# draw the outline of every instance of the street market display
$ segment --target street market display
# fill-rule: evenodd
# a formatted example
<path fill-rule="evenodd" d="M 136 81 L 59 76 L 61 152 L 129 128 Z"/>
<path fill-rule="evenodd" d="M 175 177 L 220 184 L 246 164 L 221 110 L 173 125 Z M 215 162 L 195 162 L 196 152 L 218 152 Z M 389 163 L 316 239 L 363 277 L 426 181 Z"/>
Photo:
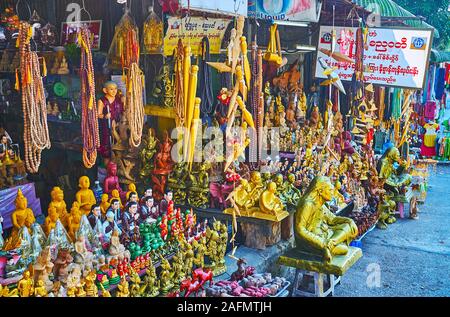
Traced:
<path fill-rule="evenodd" d="M 439 75 L 438 67 L 428 71 L 428 54 L 432 41 L 431 31 L 409 30 L 397 41 L 398 28 L 370 28 L 360 21 L 352 28 L 336 26 L 333 12 L 333 26 L 320 26 L 314 78 L 309 53 L 287 51 L 278 23 L 272 22 L 260 29 L 236 9 L 233 17 L 208 18 L 180 2 L 174 9 L 170 2 L 162 0 L 164 15 L 153 5 L 142 19 L 137 19 L 128 5 L 107 42 L 91 32 L 86 23 L 77 28 L 76 41 L 57 48 L 51 24 L 36 31 L 37 26 L 20 20 L 9 6 L 0 20 L 0 27 L 18 31 L 17 49 L 3 50 L 0 71 L 11 72 L 8 84 L 15 81 L 17 92 L 0 95 L 23 107 L 1 108 L 0 139 L 0 297 L 154 297 L 158 296 L 269 297 L 287 296 L 291 281 L 268 272 L 256 272 L 256 264 L 236 255 L 240 245 L 261 251 L 282 241 L 292 242 L 292 251 L 315 261 L 313 267 L 332 267 L 348 258 L 356 259 L 354 248 L 375 227 L 386 231 L 409 206 L 409 218 L 418 220 L 418 202 L 425 202 L 430 165 L 450 156 L 450 124 L 431 99 L 427 73 Z M 295 20 L 303 17 L 316 23 L 316 1 L 293 1 L 289 16 Z M 271 15 L 279 21 L 288 17 L 264 11 L 259 0 L 252 11 L 260 20 Z M 393 49 L 403 50 L 420 61 L 413 67 L 409 58 L 385 52 Z M 108 52 L 93 52 L 94 41 L 102 50 L 104 41 L 108 46 Z M 374 72 L 392 77 L 376 79 Z M 230 259 L 236 262 L 237 270 L 227 264 Z M 54 144 L 47 157 L 40 154 Z M 36 206 L 47 206 L 42 216 Z M 139 26 L 144 31 L 139 41 Z M 424 86 L 427 96 L 420 95 Z"/>

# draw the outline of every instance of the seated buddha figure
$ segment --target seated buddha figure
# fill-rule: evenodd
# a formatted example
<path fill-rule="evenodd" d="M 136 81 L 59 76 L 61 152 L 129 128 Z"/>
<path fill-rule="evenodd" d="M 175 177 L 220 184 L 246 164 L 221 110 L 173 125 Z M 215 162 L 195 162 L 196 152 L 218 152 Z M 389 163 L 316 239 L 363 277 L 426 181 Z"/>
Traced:
<path fill-rule="evenodd" d="M 35 217 L 32 210 L 29 208 L 27 208 L 28 202 L 26 197 L 22 193 L 21 189 L 19 189 L 15 200 L 15 206 L 16 208 L 11 215 L 11 219 L 13 227 L 12 231 L 10 236 L 5 243 L 4 248 L 5 251 L 11 250 L 20 247 L 21 242 L 20 238 L 19 231 L 24 226 L 31 230 L 31 226 L 35 221 Z"/>
<path fill-rule="evenodd" d="M 391 147 L 385 152 L 378 163 L 377 169 L 379 174 L 379 179 L 385 183 L 385 189 L 391 192 L 399 192 L 402 187 L 410 184 L 412 179 L 411 175 L 404 172 L 406 165 L 401 159 L 399 151 L 396 147 Z M 397 168 L 394 164 L 399 163 L 399 165 Z"/>
<path fill-rule="evenodd" d="M 247 180 L 241 177 L 240 184 L 231 194 L 234 201 L 237 207 L 242 210 L 246 210 L 248 207 L 252 207 L 253 206 L 249 206 L 247 197 L 250 190 L 249 184 Z"/>
<path fill-rule="evenodd" d="M 283 203 L 280 198 L 276 195 L 277 191 L 277 186 L 275 182 L 270 182 L 267 187 L 267 188 L 262 194 L 260 197 L 259 202 L 259 206 L 261 211 L 268 214 L 275 215 L 279 214 L 284 211 L 284 207 Z"/>
<path fill-rule="evenodd" d="M 75 201 L 72 206 L 70 214 L 68 218 L 68 233 L 72 241 L 76 241 L 75 236 L 76 238 L 76 233 L 77 233 L 80 226 L 82 215 L 83 215 L 79 208 L 79 204 Z"/>
<path fill-rule="evenodd" d="M 329 178 L 322 176 L 316 176 L 313 180 L 298 204 L 295 216 L 294 228 L 296 243 L 296 248 L 311 253 L 316 253 L 323 256 L 323 260 L 327 262 L 331 261 L 332 257 L 336 255 L 345 255 L 348 251 L 348 244 L 358 235 L 358 230 L 352 219 L 344 217 L 335 216 L 324 204 L 332 199 L 334 190 Z"/>
<path fill-rule="evenodd" d="M 90 185 L 90 181 L 88 177 L 86 176 L 82 176 L 79 180 L 79 185 L 80 189 L 76 194 L 76 200 L 79 204 L 79 206 L 80 210 L 83 214 L 88 215 L 91 209 L 92 205 L 96 204 L 96 199 L 94 194 L 92 190 L 88 188 L 91 186 Z"/>
<path fill-rule="evenodd" d="M 44 224 L 44 231 L 47 236 L 50 234 L 51 230 L 55 228 L 56 227 L 56 223 L 59 219 L 59 215 L 55 207 L 49 207 L 48 211 L 48 215 L 45 219 Z"/>
<path fill-rule="evenodd" d="M 51 192 L 51 199 L 52 199 L 49 205 L 49 209 L 54 207 L 59 216 L 59 219 L 65 228 L 67 226 L 68 216 L 67 208 L 66 204 L 64 200 L 64 194 L 63 190 L 59 187 L 53 187 L 52 191 Z"/>
<path fill-rule="evenodd" d="M 121 200 L 125 200 L 125 193 L 120 186 L 119 181 L 119 179 L 117 175 L 117 164 L 111 161 L 110 161 L 107 166 L 107 176 L 104 181 L 104 192 L 108 194 L 109 195 L 111 195 L 113 190 L 116 190 L 120 196 Z"/>
<path fill-rule="evenodd" d="M 265 186 L 260 172 L 254 171 L 253 171 L 250 176 L 249 189 L 248 193 L 247 198 L 249 201 L 248 205 L 255 206 L 258 202 L 261 195 L 265 189 Z"/>

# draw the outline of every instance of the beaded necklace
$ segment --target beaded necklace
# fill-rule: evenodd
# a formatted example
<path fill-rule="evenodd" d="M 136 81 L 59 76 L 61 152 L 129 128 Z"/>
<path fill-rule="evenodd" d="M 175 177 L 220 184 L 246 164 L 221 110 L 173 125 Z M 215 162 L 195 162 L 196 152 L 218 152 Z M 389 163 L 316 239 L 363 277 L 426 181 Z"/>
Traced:
<path fill-rule="evenodd" d="M 86 28 L 82 28 L 78 34 L 78 44 L 81 48 L 81 61 L 80 68 L 81 90 L 82 116 L 81 124 L 83 141 L 83 163 L 86 168 L 91 168 L 95 165 L 97 157 L 97 149 L 100 145 L 98 125 L 98 116 L 95 105 L 95 86 L 94 69 L 92 59 L 92 44 L 90 31 Z"/>
<path fill-rule="evenodd" d="M 19 30 L 19 36 L 17 42 L 20 54 L 20 66 L 22 94 L 22 107 L 24 115 L 24 132 L 25 154 L 25 164 L 28 171 L 32 173 L 37 173 L 41 162 L 41 153 L 43 149 L 49 149 L 51 146 L 48 129 L 46 103 L 42 78 L 40 70 L 39 58 L 36 52 L 32 52 L 30 46 L 30 42 L 32 35 L 32 30 L 29 24 L 25 22 L 21 22 Z M 46 68 L 44 59 L 44 70 Z"/>

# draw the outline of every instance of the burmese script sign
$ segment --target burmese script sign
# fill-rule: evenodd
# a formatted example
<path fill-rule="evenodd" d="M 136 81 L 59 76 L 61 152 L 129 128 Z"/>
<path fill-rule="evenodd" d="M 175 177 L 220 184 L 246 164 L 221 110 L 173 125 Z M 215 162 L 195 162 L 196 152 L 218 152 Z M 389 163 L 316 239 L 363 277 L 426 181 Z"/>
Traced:
<path fill-rule="evenodd" d="M 385 86 L 389 86 L 418 89 L 423 89 L 425 81 L 433 33 L 433 29 L 407 29 L 369 28 L 364 53 L 364 74 L 366 82 Z M 336 33 L 336 42 L 334 53 L 330 56 L 332 38 L 331 34 L 332 26 L 321 26 L 319 39 L 315 74 L 316 78 L 327 78 L 323 73 L 323 69 L 317 59 L 321 58 L 330 66 L 336 68 L 335 72 L 342 80 L 351 81 L 355 66 L 354 62 L 344 60 L 349 58 L 354 61 L 356 48 L 355 41 L 357 28 L 347 27 L 335 27 Z"/>
<path fill-rule="evenodd" d="M 182 19 L 175 17 L 169 17 L 168 22 L 168 28 L 164 40 L 164 56 L 171 56 L 178 43 L 178 39 L 182 39 L 184 45 L 190 45 L 192 50 L 192 55 L 199 55 L 201 44 L 203 37 L 207 36 L 209 41 L 211 54 L 219 54 L 223 37 L 231 20 L 211 18 L 206 19 L 202 17 L 193 17 Z"/>

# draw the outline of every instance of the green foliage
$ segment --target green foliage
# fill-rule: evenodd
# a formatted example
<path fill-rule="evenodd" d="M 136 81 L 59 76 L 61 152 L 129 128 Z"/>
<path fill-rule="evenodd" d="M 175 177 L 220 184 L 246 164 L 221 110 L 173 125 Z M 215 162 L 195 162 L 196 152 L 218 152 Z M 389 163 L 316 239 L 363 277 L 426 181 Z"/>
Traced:
<path fill-rule="evenodd" d="M 435 27 L 439 32 L 440 36 L 439 40 L 435 38 L 434 45 L 437 49 L 444 50 L 450 50 L 450 11 L 448 11 L 450 0 L 392 0 L 415 15 L 424 17 L 427 23 Z"/>

